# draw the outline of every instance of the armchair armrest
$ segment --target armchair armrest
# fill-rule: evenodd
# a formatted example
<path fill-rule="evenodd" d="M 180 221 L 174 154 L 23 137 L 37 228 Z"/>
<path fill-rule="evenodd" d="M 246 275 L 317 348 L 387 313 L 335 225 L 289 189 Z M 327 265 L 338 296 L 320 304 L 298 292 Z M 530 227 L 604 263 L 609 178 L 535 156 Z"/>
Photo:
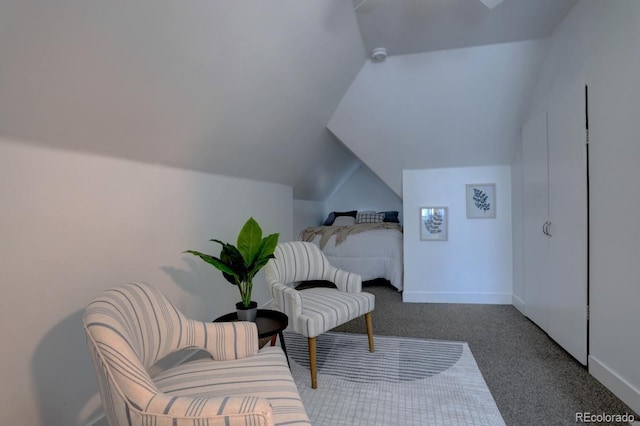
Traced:
<path fill-rule="evenodd" d="M 362 277 L 358 274 L 335 268 L 333 268 L 325 274 L 325 279 L 333 282 L 340 291 L 351 293 L 360 293 L 362 290 Z"/>
<path fill-rule="evenodd" d="M 274 300 L 278 307 L 284 311 L 284 313 L 290 317 L 297 317 L 302 314 L 302 299 L 298 290 L 281 283 L 271 283 L 271 290 Z"/>
<path fill-rule="evenodd" d="M 239 359 L 254 356 L 258 353 L 259 345 L 257 327 L 254 322 L 240 322 L 210 323 L 191 320 L 187 320 L 183 333 L 186 333 L 187 347 L 197 347 L 205 350 L 211 354 L 214 360 L 221 361 Z"/>
<path fill-rule="evenodd" d="M 244 426 L 248 424 L 263 426 L 273 426 L 273 414 L 271 405 L 267 399 L 253 396 L 236 396 L 203 398 L 199 397 L 171 396 L 164 393 L 158 393 L 153 398 L 144 412 L 135 409 L 131 410 L 132 417 L 137 417 L 139 421 L 133 421 L 132 424 L 153 424 L 157 426 L 192 426 L 196 424 L 205 424 L 209 426 Z"/>

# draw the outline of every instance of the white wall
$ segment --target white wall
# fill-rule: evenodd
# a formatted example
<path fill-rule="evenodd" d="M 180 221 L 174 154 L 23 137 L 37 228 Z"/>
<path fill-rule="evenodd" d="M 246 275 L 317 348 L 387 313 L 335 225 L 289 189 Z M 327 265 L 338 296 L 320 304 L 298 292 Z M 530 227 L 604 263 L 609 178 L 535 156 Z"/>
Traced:
<path fill-rule="evenodd" d="M 410 55 L 392 56 L 380 64 L 367 61 L 336 109 L 327 127 L 398 195 L 402 194 L 402 170 L 510 164 L 520 131 L 519 126 L 536 79 L 545 46 L 543 41 L 528 41 L 439 51 Z"/>
<path fill-rule="evenodd" d="M 294 199 L 293 202 L 293 238 L 296 239 L 302 230 L 308 227 L 320 226 L 325 219 L 324 210 L 324 203 L 317 201 L 300 200 Z"/>
<path fill-rule="evenodd" d="M 225 282 L 219 272 L 198 259 L 182 254 L 185 249 L 216 250 L 210 238 L 234 241 L 240 228 L 252 214 L 267 233 L 280 232 L 282 241 L 291 239 L 292 207 L 292 189 L 286 186 L 211 175 L 96 156 L 52 150 L 0 139 L 0 226 L 3 242 L 0 246 L 3 294 L 0 300 L 0 318 L 3 348 L 0 358 L 0 423 L 8 425 L 75 425 L 84 405 L 98 392 L 82 329 L 81 317 L 85 305 L 103 289 L 137 280 L 157 285 L 186 315 L 207 321 L 232 310 L 239 297 L 235 288 Z M 253 297 L 262 304 L 269 299 L 260 274 Z"/>
<path fill-rule="evenodd" d="M 512 304 L 525 315 L 524 272 L 524 254 L 523 241 L 524 237 L 523 210 L 524 203 L 523 194 L 524 189 L 523 172 L 523 155 L 522 146 L 520 143 L 516 148 L 514 159 L 511 169 L 512 222 L 512 241 L 513 271 L 513 297 Z"/>
<path fill-rule="evenodd" d="M 640 2 L 632 0 L 605 2 L 594 0 L 580 0 L 549 39 L 549 51 L 544 60 L 531 108 L 543 107 L 554 92 L 574 84 L 589 83 L 590 147 L 590 312 L 589 371 L 638 413 L 640 410 L 640 340 L 638 336 L 640 289 L 638 278 L 640 274 L 640 227 L 637 222 L 640 209 L 640 144 L 638 140 L 638 112 L 640 108 L 640 24 Z"/>
<path fill-rule="evenodd" d="M 402 299 L 406 302 L 462 303 L 481 303 L 512 304 L 512 239 L 510 166 L 487 166 L 485 167 L 434 169 L 428 170 L 403 170 L 403 194 L 405 218 L 404 225 L 404 262 L 405 288 Z M 496 197 L 497 219 L 466 219 L 466 183 L 496 183 Z M 429 206 L 447 206 L 449 214 L 448 241 L 421 241 L 419 231 L 419 208 Z"/>
<path fill-rule="evenodd" d="M 402 223 L 402 202 L 399 196 L 394 192 L 383 182 L 369 170 L 364 165 L 355 170 L 353 174 L 324 202 L 324 220 L 329 213 L 333 211 L 343 211 L 356 210 L 363 211 L 367 210 L 384 211 L 399 211 L 399 218 Z"/>
<path fill-rule="evenodd" d="M 321 202 L 293 199 L 293 235 L 295 239 L 302 230 L 308 227 L 320 226 L 332 211 L 366 210 L 385 211 L 398 211 L 400 220 L 402 223 L 402 202 L 397 195 L 365 166 L 361 165 L 355 169 L 327 199 Z"/>

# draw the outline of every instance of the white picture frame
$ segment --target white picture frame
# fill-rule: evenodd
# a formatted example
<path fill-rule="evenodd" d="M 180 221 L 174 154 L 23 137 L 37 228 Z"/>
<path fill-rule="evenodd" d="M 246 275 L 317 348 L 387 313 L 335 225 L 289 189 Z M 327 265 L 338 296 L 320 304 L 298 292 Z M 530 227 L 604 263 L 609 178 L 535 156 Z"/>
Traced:
<path fill-rule="evenodd" d="M 487 183 L 485 184 L 466 184 L 466 215 L 468 219 L 492 219 L 496 218 L 496 183 Z"/>
<path fill-rule="evenodd" d="M 420 207 L 420 239 L 424 241 L 448 241 L 448 207 Z"/>

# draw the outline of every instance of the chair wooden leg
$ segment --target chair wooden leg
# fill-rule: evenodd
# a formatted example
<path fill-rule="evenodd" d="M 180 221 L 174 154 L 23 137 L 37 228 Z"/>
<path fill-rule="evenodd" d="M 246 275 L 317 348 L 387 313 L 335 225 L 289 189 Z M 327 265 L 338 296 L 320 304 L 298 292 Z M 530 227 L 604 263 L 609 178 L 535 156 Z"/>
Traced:
<path fill-rule="evenodd" d="M 372 321 L 372 317 L 371 312 L 365 313 L 365 317 L 367 332 L 369 344 L 369 348 L 370 352 L 374 352 L 373 328 Z"/>
<path fill-rule="evenodd" d="M 316 339 L 317 338 L 313 337 L 308 338 L 309 354 L 310 365 L 311 377 L 311 385 L 312 389 L 317 389 L 317 370 L 316 347 Z"/>

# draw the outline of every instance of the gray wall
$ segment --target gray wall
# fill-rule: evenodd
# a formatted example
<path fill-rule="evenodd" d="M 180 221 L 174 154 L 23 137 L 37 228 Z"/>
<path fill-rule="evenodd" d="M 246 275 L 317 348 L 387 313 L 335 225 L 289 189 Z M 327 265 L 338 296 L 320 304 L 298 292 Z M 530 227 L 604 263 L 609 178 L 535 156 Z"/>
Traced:
<path fill-rule="evenodd" d="M 0 139 L 0 200 L 0 229 L 4 242 L 0 247 L 3 292 L 0 304 L 2 353 L 0 357 L 0 423 L 8 425 L 70 425 L 83 422 L 99 402 L 93 398 L 97 389 L 85 342 L 81 319 L 85 305 L 104 289 L 133 281 L 145 281 L 160 288 L 186 315 L 207 321 L 231 310 L 239 299 L 237 289 L 226 283 L 219 272 L 198 259 L 182 254 L 182 250 L 193 249 L 211 252 L 219 249 L 208 241 L 211 237 L 234 242 L 240 228 L 249 216 L 254 216 L 266 233 L 280 232 L 283 240 L 291 239 L 292 207 L 292 188 L 287 186 L 211 175 L 91 155 L 52 150 L 25 144 L 17 144 Z M 268 300 L 265 279 L 259 274 L 253 298 L 262 304 Z"/>
<path fill-rule="evenodd" d="M 340 102 L 327 127 L 398 195 L 402 195 L 402 170 L 510 164 L 519 134 L 519 124 L 531 93 L 544 50 L 544 43 L 538 40 L 437 51 L 410 55 L 391 56 L 383 63 L 366 62 Z"/>
<path fill-rule="evenodd" d="M 638 336 L 640 289 L 638 278 L 640 274 L 640 228 L 637 217 L 640 210 L 640 144 L 638 140 L 638 112 L 640 108 L 640 58 L 638 54 L 640 35 L 640 2 L 627 0 L 608 2 L 593 0 L 582 0 L 574 7 L 549 40 L 549 49 L 544 60 L 531 108 L 543 107 L 554 93 L 572 85 L 589 84 L 590 146 L 590 305 L 591 310 L 589 371 L 638 413 L 640 409 L 640 365 L 638 361 L 640 342 Z"/>
<path fill-rule="evenodd" d="M 328 198 L 321 202 L 302 200 L 294 200 L 294 238 L 297 238 L 300 232 L 307 227 L 314 227 L 322 224 L 330 212 L 335 211 L 364 210 L 387 211 L 398 211 L 401 224 L 403 210 L 402 201 L 393 191 L 365 166 L 361 165 L 355 168 Z"/>
<path fill-rule="evenodd" d="M 397 195 L 383 182 L 372 172 L 365 166 L 361 166 L 355 170 L 353 174 L 324 202 L 324 214 L 325 218 L 331 211 L 340 211 L 357 210 L 364 211 L 368 210 L 381 211 L 400 211 L 400 220 L 402 221 L 402 199 Z"/>
<path fill-rule="evenodd" d="M 425 170 L 405 170 L 403 174 L 404 208 L 405 215 L 404 236 L 404 274 L 405 282 L 403 301 L 407 302 L 512 304 L 512 265 L 511 248 L 512 240 L 510 166 L 484 166 L 480 167 L 448 168 Z M 468 219 L 466 215 L 466 184 L 475 184 L 496 183 L 496 219 Z M 421 241 L 420 236 L 420 207 L 448 207 L 448 241 Z"/>

